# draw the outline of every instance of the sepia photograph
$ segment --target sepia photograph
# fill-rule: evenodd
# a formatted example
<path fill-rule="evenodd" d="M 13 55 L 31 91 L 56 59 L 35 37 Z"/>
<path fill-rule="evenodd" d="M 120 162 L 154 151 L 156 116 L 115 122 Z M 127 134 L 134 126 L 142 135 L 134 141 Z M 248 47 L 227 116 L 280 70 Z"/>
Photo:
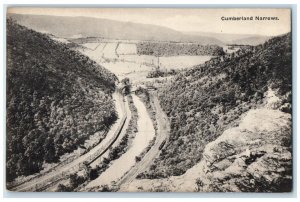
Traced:
<path fill-rule="evenodd" d="M 191 192 L 210 193 L 214 192 L 279 193 L 293 192 L 292 75 L 292 10 L 288 8 L 164 8 L 44 7 L 7 6 L 5 23 L 6 31 L 6 110 L 5 184 L 7 192 Z"/>

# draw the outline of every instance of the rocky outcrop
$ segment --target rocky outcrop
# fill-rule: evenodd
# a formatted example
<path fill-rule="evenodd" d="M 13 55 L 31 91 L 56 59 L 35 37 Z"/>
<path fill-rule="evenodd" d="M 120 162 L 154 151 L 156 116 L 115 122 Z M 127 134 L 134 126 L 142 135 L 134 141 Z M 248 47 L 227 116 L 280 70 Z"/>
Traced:
<path fill-rule="evenodd" d="M 235 191 L 266 192 L 289 191 L 291 188 L 292 161 L 291 163 L 291 118 L 289 114 L 281 112 L 277 110 L 263 109 L 251 110 L 243 120 L 238 127 L 227 130 L 215 141 L 207 145 L 205 149 L 203 161 L 205 162 L 204 171 L 208 182 L 198 189 L 205 191 Z"/>
<path fill-rule="evenodd" d="M 292 185 L 292 167 L 291 144 L 291 115 L 277 110 L 264 108 L 249 111 L 237 127 L 226 130 L 220 137 L 206 146 L 203 155 L 203 159 L 195 166 L 186 172 L 183 176 L 171 177 L 167 179 L 151 180 L 137 180 L 121 188 L 122 191 L 130 190 L 131 191 L 164 191 L 191 192 L 195 191 L 208 192 L 284 192 L 291 191 Z"/>

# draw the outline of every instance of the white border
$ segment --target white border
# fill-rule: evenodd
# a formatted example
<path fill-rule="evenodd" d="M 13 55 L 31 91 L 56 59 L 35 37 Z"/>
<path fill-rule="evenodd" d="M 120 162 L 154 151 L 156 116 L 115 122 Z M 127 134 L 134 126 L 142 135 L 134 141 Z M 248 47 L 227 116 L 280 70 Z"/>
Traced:
<path fill-rule="evenodd" d="M 250 4 L 253 6 L 257 5 L 258 8 L 260 4 L 297 4 L 296 7 L 299 11 L 299 5 L 297 0 L 256 0 L 219 0 L 201 1 L 201 2 L 193 0 L 151 0 L 153 1 L 147 0 L 141 2 L 137 0 L 129 0 L 125 1 L 119 0 L 110 0 L 105 1 L 89 0 L 78 1 L 72 0 L 43 0 L 45 1 L 37 0 L 2 0 L 1 9 L 1 20 L 2 24 L 0 29 L 1 45 L 2 50 L 5 50 L 4 43 L 4 29 L 3 31 L 4 23 L 3 14 L 5 5 L 20 4 L 26 4 L 31 5 L 35 4 L 44 5 L 56 4 L 62 6 L 62 5 L 69 6 L 76 6 L 84 4 L 86 6 L 90 5 L 91 6 L 98 4 L 114 5 L 118 4 L 121 8 L 126 2 L 126 6 L 133 5 L 139 5 L 143 4 L 148 6 L 152 6 L 150 4 L 167 4 L 179 4 L 176 6 L 189 6 L 186 4 L 200 4 L 204 6 L 208 4 L 212 5 L 217 4 L 237 6 L 242 6 L 245 4 Z M 0 72 L 1 77 L 0 86 L 1 91 L 0 112 L 2 116 L 0 116 L 1 137 L 0 142 L 3 143 L 5 134 L 4 135 L 6 121 L 5 118 L 5 66 L 3 65 Z M 281 195 L 273 195 L 274 198 L 247 198 L 243 197 L 242 201 L 260 201 L 271 200 L 274 202 L 285 200 L 294 201 L 299 200 L 298 197 L 289 199 L 277 198 Z M 221 198 L 201 198 L 189 198 L 190 201 L 199 200 L 227 201 L 240 201 L 240 198 L 227 198 L 226 194 L 222 194 Z M 296 75 L 294 73 L 294 90 L 293 95 L 299 95 L 299 82 L 295 83 L 296 78 L 299 78 L 299 69 Z M 45 198 L 41 199 L 37 198 L 26 198 L 20 200 L 25 201 L 37 201 L 44 200 L 42 201 L 65 200 L 63 199 Z M 0 171 L 1 175 L 3 174 L 3 167 L 5 160 L 3 157 L 3 149 L 0 149 L 1 162 Z M 298 115 L 298 109 L 296 99 L 294 99 L 293 107 L 295 115 Z M 77 195 L 73 196 L 79 198 L 72 198 L 72 201 L 83 201 L 84 199 Z M 104 200 L 111 200 L 104 198 L 89 198 L 89 200 L 95 201 Z M 188 199 L 178 198 L 171 198 L 172 201 L 185 201 Z M 4 198 L 5 201 L 17 201 L 19 198 Z M 0 186 L 1 192 L 3 197 L 3 177 L 2 176 Z M 139 201 L 139 198 L 127 198 L 121 200 Z M 148 201 L 158 200 L 160 199 L 149 198 L 143 198 L 143 200 Z M 0 57 L 2 65 L 4 64 L 4 52 Z M 297 16 L 297 29 L 295 34 L 298 33 L 299 25 L 299 19 Z M 298 119 L 293 124 L 296 126 L 300 124 Z M 119 197 L 116 195 L 103 195 L 103 197 L 110 197 L 108 196 Z M 294 57 L 300 58 L 298 50 L 296 55 Z M 297 151 L 297 155 L 299 158 L 299 149 L 293 148 Z M 299 186 L 297 187 L 296 193 L 300 193 Z M 293 47 L 298 49 L 299 45 L 299 40 L 297 40 L 297 47 Z M 130 197 L 135 197 L 135 193 L 128 195 Z M 298 132 L 294 131 L 294 136 L 298 136 Z M 299 163 L 296 158 L 297 169 L 299 167 Z M 299 137 L 295 145 L 299 145 Z M 297 182 L 299 182 L 299 175 L 297 175 Z M 163 197 L 173 197 L 171 193 L 170 195 Z M 163 201 L 167 199 L 165 198 L 160 200 Z M 95 195 L 94 197 L 99 197 L 99 195 Z M 159 193 L 156 197 L 160 197 Z"/>

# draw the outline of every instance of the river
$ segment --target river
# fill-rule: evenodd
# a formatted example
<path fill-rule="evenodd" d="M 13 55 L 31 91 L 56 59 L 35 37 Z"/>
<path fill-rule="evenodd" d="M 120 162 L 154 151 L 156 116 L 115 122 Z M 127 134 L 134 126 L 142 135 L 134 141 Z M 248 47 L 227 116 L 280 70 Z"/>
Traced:
<path fill-rule="evenodd" d="M 127 172 L 136 164 L 135 157 L 142 153 L 143 150 L 149 145 L 150 141 L 154 138 L 155 134 L 155 130 L 151 119 L 143 102 L 136 95 L 132 95 L 134 104 L 137 108 L 138 118 L 137 125 L 138 131 L 133 141 L 131 146 L 126 153 L 121 156 L 120 158 L 113 161 L 109 168 L 97 178 L 89 183 L 85 188 L 87 189 L 92 187 L 110 184 L 114 181 L 116 182 Z"/>

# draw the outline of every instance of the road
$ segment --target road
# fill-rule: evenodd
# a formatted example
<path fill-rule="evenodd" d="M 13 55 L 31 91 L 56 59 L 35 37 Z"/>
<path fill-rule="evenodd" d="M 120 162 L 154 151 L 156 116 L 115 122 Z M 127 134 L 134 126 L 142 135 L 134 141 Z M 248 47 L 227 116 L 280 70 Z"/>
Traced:
<path fill-rule="evenodd" d="M 128 150 L 117 159 L 112 162 L 108 169 L 104 172 L 96 179 L 90 182 L 85 188 L 86 190 L 103 185 L 108 184 L 119 181 L 125 173 L 130 171 L 130 169 L 136 164 L 135 157 L 141 154 L 144 149 L 148 146 L 150 142 L 155 136 L 155 131 L 152 120 L 147 112 L 146 106 L 144 104 L 136 95 L 132 94 L 133 104 L 136 106 L 138 118 L 137 123 L 137 132 L 132 140 L 132 142 Z"/>
<path fill-rule="evenodd" d="M 124 129 L 122 130 L 121 131 L 117 140 L 112 144 L 111 148 L 115 147 L 120 144 L 120 143 L 122 139 L 126 134 L 126 130 L 128 127 L 132 117 L 132 115 L 129 107 L 128 100 L 129 99 L 125 99 L 126 104 L 125 107 L 126 112 L 127 116 L 127 118 L 124 125 Z M 108 150 L 100 157 L 96 159 L 90 164 L 91 168 L 95 168 L 102 162 L 104 158 L 108 158 L 109 152 L 109 150 Z"/>
<path fill-rule="evenodd" d="M 127 130 L 123 127 L 127 117 L 125 106 L 122 94 L 115 92 L 113 96 L 116 102 L 116 109 L 118 112 L 119 117 L 115 124 L 111 128 L 108 132 L 105 139 L 87 153 L 81 156 L 70 163 L 57 168 L 50 172 L 37 178 L 35 178 L 25 183 L 18 186 L 12 188 L 11 191 L 18 191 L 22 192 L 29 191 L 36 191 L 40 190 L 45 186 L 52 183 L 54 181 L 63 180 L 67 175 L 72 173 L 77 172 L 83 168 L 83 163 L 87 161 L 90 162 L 94 160 L 97 156 L 99 159 L 99 154 L 103 153 L 103 151 L 107 150 L 117 138 L 120 133 L 120 130 Z"/>
<path fill-rule="evenodd" d="M 136 164 L 133 168 L 131 168 L 129 172 L 125 174 L 117 184 L 118 185 L 120 186 L 120 190 L 121 192 L 125 192 L 128 184 L 134 180 L 138 174 L 144 171 L 149 168 L 149 166 L 153 163 L 154 159 L 158 156 L 160 152 L 159 148 L 163 141 L 168 139 L 170 131 L 170 127 L 167 115 L 162 110 L 156 94 L 156 92 L 150 92 L 150 97 L 154 104 L 156 114 L 157 126 L 158 128 L 156 140 L 154 144 L 151 148 L 142 159 L 141 161 Z"/>

